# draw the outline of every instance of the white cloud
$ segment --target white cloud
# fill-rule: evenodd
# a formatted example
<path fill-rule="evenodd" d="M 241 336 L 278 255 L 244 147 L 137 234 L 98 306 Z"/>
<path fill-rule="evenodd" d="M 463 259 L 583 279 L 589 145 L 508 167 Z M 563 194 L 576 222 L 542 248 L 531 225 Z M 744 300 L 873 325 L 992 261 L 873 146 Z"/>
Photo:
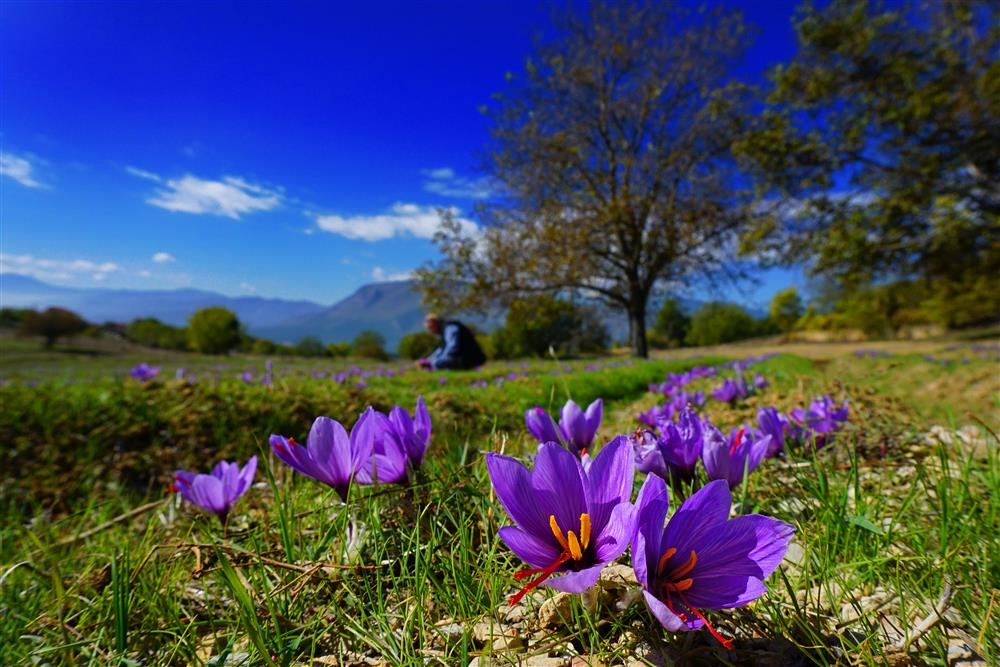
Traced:
<path fill-rule="evenodd" d="M 169 253 L 161 251 L 156 253 L 152 256 L 152 261 L 156 263 L 170 263 L 176 261 L 174 256 Z"/>
<path fill-rule="evenodd" d="M 29 255 L 14 255 L 0 252 L 0 272 L 7 272 L 25 275 L 45 280 L 68 280 L 88 275 L 95 281 L 103 281 L 109 274 L 123 271 L 121 266 L 113 262 L 96 262 L 84 259 L 66 260 L 59 260 L 40 258 Z"/>
<path fill-rule="evenodd" d="M 33 173 L 34 166 L 26 158 L 7 153 L 0 153 L 0 176 L 6 176 L 11 178 L 25 187 L 32 188 L 43 188 L 47 186 L 34 178 Z"/>
<path fill-rule="evenodd" d="M 238 219 L 243 214 L 274 209 L 281 205 L 284 195 L 279 191 L 252 184 L 239 177 L 226 176 L 219 180 L 202 179 L 189 174 L 177 179 L 168 179 L 165 184 L 166 188 L 159 191 L 155 197 L 148 199 L 147 203 L 171 211 L 198 214 L 207 214 Z"/>
<path fill-rule="evenodd" d="M 138 273 L 139 276 L 144 278 L 148 278 L 152 275 L 150 271 L 146 270 L 140 270 Z"/>
<path fill-rule="evenodd" d="M 388 272 L 380 266 L 375 266 L 372 270 L 371 275 L 372 279 L 377 282 L 395 282 L 409 280 L 412 276 L 412 272 Z"/>
<path fill-rule="evenodd" d="M 426 179 L 423 186 L 425 191 L 452 198 L 469 199 L 484 199 L 489 197 L 495 192 L 487 178 L 481 178 L 471 179 L 458 176 L 451 167 L 441 167 L 432 169 L 426 169 L 421 172 Z"/>
<path fill-rule="evenodd" d="M 257 289 L 254 285 L 247 282 L 240 282 L 240 289 L 250 294 L 256 294 Z"/>
<path fill-rule="evenodd" d="M 131 175 L 136 177 L 155 182 L 161 182 L 162 180 L 160 176 L 154 173 L 132 166 L 125 166 L 125 171 Z"/>
<path fill-rule="evenodd" d="M 335 215 L 319 215 L 315 218 L 317 226 L 320 230 L 349 238 L 370 241 L 378 241 L 400 236 L 409 236 L 426 239 L 432 239 L 440 226 L 440 216 L 436 207 L 404 203 L 395 203 L 387 214 L 346 216 Z M 458 216 L 459 212 L 456 208 L 449 209 L 466 233 L 475 233 L 478 227 L 472 222 Z"/>

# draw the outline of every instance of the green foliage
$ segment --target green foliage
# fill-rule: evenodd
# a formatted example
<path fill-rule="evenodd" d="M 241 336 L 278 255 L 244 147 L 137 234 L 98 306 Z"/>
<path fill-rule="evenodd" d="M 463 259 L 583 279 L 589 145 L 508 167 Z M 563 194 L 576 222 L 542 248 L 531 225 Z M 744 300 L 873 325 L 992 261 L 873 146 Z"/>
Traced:
<path fill-rule="evenodd" d="M 0 328 L 14 328 L 18 327 L 23 318 L 34 311 L 32 309 L 10 308 L 0 308 Z"/>
<path fill-rule="evenodd" d="M 440 337 L 425 331 L 420 331 L 403 336 L 400 341 L 398 347 L 398 352 L 401 357 L 408 359 L 414 360 L 427 357 L 441 344 Z"/>
<path fill-rule="evenodd" d="M 187 349 L 187 332 L 182 328 L 174 327 L 164 323 L 155 318 L 141 318 L 135 320 L 127 325 L 125 332 L 126 337 L 130 340 L 144 346 L 153 348 L 179 350 Z"/>
<path fill-rule="evenodd" d="M 656 319 L 651 331 L 650 342 L 653 347 L 660 348 L 671 348 L 683 345 L 691 325 L 691 318 L 681 307 L 680 302 L 673 298 L 666 298 L 657 314 Z"/>
<path fill-rule="evenodd" d="M 608 338 L 607 330 L 593 309 L 579 306 L 547 294 L 515 300 L 509 307 L 504 325 L 493 332 L 491 350 L 495 358 L 539 357 L 546 356 L 551 348 L 561 356 L 570 356 L 583 353 L 592 353 L 606 350 Z"/>
<path fill-rule="evenodd" d="M 252 354 L 265 356 L 268 355 L 275 355 L 278 351 L 278 346 L 273 341 L 258 338 L 254 340 L 250 350 Z"/>
<path fill-rule="evenodd" d="M 352 347 L 351 343 L 343 342 L 335 342 L 327 344 L 326 349 L 328 355 L 335 358 L 342 358 L 351 355 Z"/>
<path fill-rule="evenodd" d="M 437 241 L 444 260 L 418 272 L 426 300 L 441 311 L 511 302 L 539 292 L 595 292 L 629 317 L 630 344 L 636 357 L 647 356 L 646 313 L 649 296 L 659 281 L 690 282 L 719 267 L 727 258 L 713 250 L 734 240 L 747 221 L 752 197 L 731 154 L 731 145 L 745 131 L 751 112 L 746 87 L 734 82 L 732 66 L 740 61 L 749 36 L 738 13 L 704 9 L 690 10 L 677 2 L 567 3 L 552 32 L 486 110 L 491 122 L 491 175 L 502 195 L 478 208 L 486 233 L 469 235 L 467 226 L 446 213 Z"/>
<path fill-rule="evenodd" d="M 351 344 L 351 349 L 352 353 L 360 357 L 381 360 L 387 360 L 389 356 L 385 349 L 385 341 L 383 336 L 375 331 L 367 330 L 359 333 L 354 339 Z"/>
<path fill-rule="evenodd" d="M 43 312 L 31 311 L 22 314 L 18 328 L 19 334 L 25 336 L 38 336 L 44 338 L 44 344 L 46 348 L 51 348 L 59 338 L 72 336 L 84 332 L 88 327 L 88 323 L 75 313 L 67 309 L 52 307 Z"/>
<path fill-rule="evenodd" d="M 790 287 L 776 293 L 771 301 L 769 311 L 770 320 L 784 333 L 789 333 L 794 329 L 796 324 L 803 314 L 803 304 L 795 287 Z"/>
<path fill-rule="evenodd" d="M 764 203 L 791 198 L 746 239 L 748 248 L 769 250 L 793 265 L 805 261 L 814 273 L 834 278 L 847 286 L 879 284 L 887 280 L 938 280 L 967 283 L 995 272 L 1000 260 L 1000 90 L 1000 4 L 986 0 L 892 4 L 864 0 L 835 0 L 805 5 L 796 22 L 799 50 L 791 62 L 774 68 L 769 100 L 756 129 L 735 146 L 755 169 Z M 850 174 L 848 187 L 834 176 Z M 784 220 L 795 211 L 795 221 Z"/>
<path fill-rule="evenodd" d="M 300 356 L 309 357 L 321 357 L 326 356 L 327 351 L 321 340 L 317 337 L 313 336 L 306 336 L 296 343 L 294 347 L 294 353 Z"/>
<path fill-rule="evenodd" d="M 190 347 L 196 351 L 206 354 L 224 354 L 234 349 L 240 344 L 243 337 L 239 320 L 233 312 L 221 307 L 209 307 L 197 311 L 189 318 L 187 330 Z"/>
<path fill-rule="evenodd" d="M 767 327 L 738 305 L 719 302 L 710 302 L 702 306 L 692 317 L 691 326 L 685 341 L 690 345 L 699 346 L 714 345 L 747 339 L 762 335 L 767 332 Z"/>

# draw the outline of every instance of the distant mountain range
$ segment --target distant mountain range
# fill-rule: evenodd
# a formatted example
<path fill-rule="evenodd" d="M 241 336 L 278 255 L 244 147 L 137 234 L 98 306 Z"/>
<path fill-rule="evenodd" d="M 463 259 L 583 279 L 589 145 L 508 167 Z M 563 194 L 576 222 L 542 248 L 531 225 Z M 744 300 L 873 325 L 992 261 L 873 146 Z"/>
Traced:
<path fill-rule="evenodd" d="M 0 275 L 0 307 L 43 308 L 57 305 L 72 310 L 92 322 L 127 322 L 142 317 L 154 317 L 170 325 L 183 326 L 194 311 L 208 306 L 222 306 L 234 312 L 252 335 L 292 344 L 306 336 L 316 336 L 325 342 L 348 341 L 365 329 L 376 330 L 385 337 L 388 349 L 394 350 L 403 335 L 421 330 L 425 307 L 421 304 L 414 280 L 367 284 L 343 300 L 328 306 L 309 301 L 267 298 L 250 296 L 234 297 L 197 289 L 159 290 L 141 290 L 94 288 L 76 288 L 56 286 L 20 274 L 4 273 Z M 627 336 L 627 319 L 623 313 L 602 308 L 612 340 L 624 341 Z M 472 318 L 466 319 L 488 332 L 500 323 L 500 318 Z M 665 295 L 653 295 L 648 308 L 650 324 L 661 305 Z M 681 298 L 681 305 L 690 313 L 704 302 Z"/>

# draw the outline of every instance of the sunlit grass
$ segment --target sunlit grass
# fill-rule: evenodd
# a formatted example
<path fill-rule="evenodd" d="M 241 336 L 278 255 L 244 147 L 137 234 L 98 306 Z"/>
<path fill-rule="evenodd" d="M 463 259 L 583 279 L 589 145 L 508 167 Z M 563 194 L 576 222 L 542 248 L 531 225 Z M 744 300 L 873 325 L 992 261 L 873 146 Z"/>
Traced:
<path fill-rule="evenodd" d="M 706 632 L 675 636 L 661 631 L 640 602 L 620 610 L 621 592 L 608 592 L 593 605 L 574 596 L 564 622 L 548 628 L 514 624 L 522 642 L 482 641 L 483 631 L 498 637 L 512 628 L 505 602 L 516 587 L 511 575 L 520 565 L 496 536 L 507 517 L 492 497 L 481 454 L 488 450 L 526 453 L 533 447 L 520 423 L 528 405 L 558 406 L 570 394 L 578 403 L 605 396 L 609 415 L 599 434 L 605 439 L 636 426 L 630 417 L 652 401 L 644 386 L 682 365 L 653 363 L 555 377 L 544 372 L 495 387 L 469 389 L 474 373 L 451 376 L 443 386 L 433 377 L 374 378 L 363 392 L 306 377 L 292 377 L 270 389 L 229 381 L 192 387 L 165 382 L 149 387 L 110 378 L 72 386 L 3 386 L 0 425 L 6 443 L 0 538 L 0 664 L 224 664 L 309 664 L 310 657 L 335 656 L 346 662 L 377 655 L 390 664 L 461 664 L 490 654 L 512 662 L 527 655 L 580 656 L 610 664 L 686 658 L 700 665 L 745 662 L 888 665 L 907 653 L 929 664 L 948 664 L 949 640 L 961 635 L 988 664 L 996 659 L 1000 534 L 1000 470 L 996 440 L 983 429 L 983 446 L 931 443 L 923 437 L 933 423 L 953 430 L 970 422 L 960 396 L 940 398 L 934 410 L 895 399 L 909 390 L 871 372 L 889 360 L 836 359 L 828 365 L 785 355 L 756 366 L 772 383 L 764 393 L 732 408 L 709 400 L 707 413 L 726 427 L 752 420 L 758 405 L 787 409 L 825 391 L 852 402 L 852 420 L 833 445 L 819 452 L 793 451 L 787 461 L 766 461 L 734 495 L 740 511 L 768 514 L 797 525 L 793 553 L 767 583 L 772 592 L 750 607 L 712 614 L 719 630 L 736 640 L 729 655 Z M 412 405 L 418 392 L 426 396 L 436 428 L 428 459 L 412 487 L 354 488 L 345 507 L 333 491 L 293 473 L 265 450 L 270 431 L 303 437 L 316 413 L 352 422 L 365 403 Z M 256 485 L 236 506 L 225 536 L 216 519 L 161 495 L 176 463 L 206 470 L 223 453 L 229 456 L 263 455 Z M 908 646 L 917 625 L 930 614 L 947 587 L 952 592 L 943 618 Z M 554 593 L 544 588 L 525 602 L 529 621 Z M 911 374 L 928 372 L 907 358 L 893 372 Z M 38 461 L 61 472 L 36 475 Z"/>

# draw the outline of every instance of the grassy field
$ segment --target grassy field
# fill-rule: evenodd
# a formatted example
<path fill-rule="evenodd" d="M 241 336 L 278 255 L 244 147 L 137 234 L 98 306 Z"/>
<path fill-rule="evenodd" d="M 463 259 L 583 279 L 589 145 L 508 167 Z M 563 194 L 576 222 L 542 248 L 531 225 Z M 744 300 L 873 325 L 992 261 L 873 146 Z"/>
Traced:
<path fill-rule="evenodd" d="M 1000 469 L 995 432 L 1000 421 L 1000 372 L 995 351 L 939 343 L 884 348 L 891 356 L 858 357 L 857 346 L 790 348 L 752 368 L 771 383 L 764 391 L 733 407 L 710 400 L 702 411 L 722 428 L 752 422 L 763 405 L 788 410 L 824 393 L 851 403 L 851 419 L 830 447 L 765 461 L 734 494 L 736 513 L 764 513 L 795 525 L 798 531 L 783 563 L 767 582 L 770 592 L 750 606 L 709 614 L 716 628 L 735 642 L 728 652 L 706 631 L 671 635 L 657 624 L 636 594 L 627 553 L 584 597 L 539 588 L 512 609 L 506 599 L 519 587 L 511 575 L 522 566 L 496 535 L 509 520 L 492 493 L 482 454 L 491 451 L 528 455 L 536 446 L 524 428 L 523 411 L 537 403 L 555 412 L 569 396 L 583 405 L 600 396 L 606 404 L 599 442 L 637 429 L 636 414 L 663 400 L 645 389 L 668 373 L 761 352 L 742 346 L 633 362 L 620 358 L 490 365 L 475 373 L 427 374 L 408 371 L 403 363 L 349 369 L 352 362 L 276 360 L 272 385 L 261 384 L 264 360 L 142 353 L 37 352 L 22 341 L 0 341 L 0 436 L 5 444 L 0 492 L 0 665 L 166 665 L 493 664 L 988 665 L 998 661 L 997 616 L 1000 612 Z M 412 408 L 418 394 L 427 400 L 435 430 L 425 463 L 411 486 L 355 487 L 346 507 L 330 489 L 294 473 L 267 450 L 267 435 L 280 432 L 303 442 L 313 418 L 321 413 L 350 425 L 366 406 Z M 222 457 L 244 460 L 254 452 L 262 458 L 255 485 L 237 504 L 225 533 L 213 518 L 164 493 L 176 467 L 206 471 Z M 141 360 L 163 366 L 158 379 L 144 384 L 125 378 L 129 368 Z M 691 388 L 711 390 L 720 379 L 706 379 Z"/>

